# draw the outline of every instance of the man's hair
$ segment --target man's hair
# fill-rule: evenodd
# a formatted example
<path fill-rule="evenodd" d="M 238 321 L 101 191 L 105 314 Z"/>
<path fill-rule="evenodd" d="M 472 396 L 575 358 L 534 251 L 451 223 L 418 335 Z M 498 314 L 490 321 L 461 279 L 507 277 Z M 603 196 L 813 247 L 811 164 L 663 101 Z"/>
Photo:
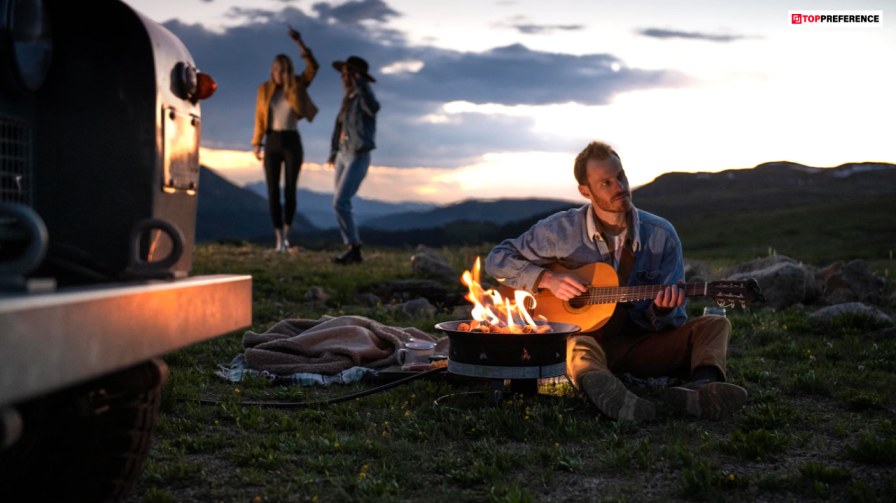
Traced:
<path fill-rule="evenodd" d="M 613 156 L 621 167 L 621 160 L 619 156 L 611 146 L 605 143 L 597 141 L 593 141 L 586 146 L 576 157 L 574 165 L 574 175 L 579 185 L 588 185 L 586 167 L 589 160 L 596 160 L 603 161 Z"/>

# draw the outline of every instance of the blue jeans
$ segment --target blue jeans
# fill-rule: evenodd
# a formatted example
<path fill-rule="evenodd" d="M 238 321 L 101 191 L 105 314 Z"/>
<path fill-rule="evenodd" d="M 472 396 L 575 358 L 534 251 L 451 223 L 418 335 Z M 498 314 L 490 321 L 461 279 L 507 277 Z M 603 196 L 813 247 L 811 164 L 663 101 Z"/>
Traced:
<path fill-rule="evenodd" d="M 366 177 L 370 163 L 370 152 L 352 152 L 339 149 L 335 161 L 335 186 L 333 204 L 344 243 L 350 245 L 361 245 L 357 228 L 355 224 L 352 211 L 351 198 L 357 193 L 362 181 Z"/>

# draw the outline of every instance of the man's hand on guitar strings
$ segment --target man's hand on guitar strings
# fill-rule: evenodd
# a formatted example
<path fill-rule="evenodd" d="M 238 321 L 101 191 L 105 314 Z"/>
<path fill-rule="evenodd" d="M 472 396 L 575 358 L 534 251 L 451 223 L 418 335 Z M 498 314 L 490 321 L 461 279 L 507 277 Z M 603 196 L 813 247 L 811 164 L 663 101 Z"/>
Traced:
<path fill-rule="evenodd" d="M 566 273 L 545 270 L 541 277 L 537 286 L 539 288 L 547 288 L 559 299 L 567 301 L 586 292 L 587 290 L 586 286 L 581 279 L 574 275 Z"/>
<path fill-rule="evenodd" d="M 659 309 L 669 310 L 683 305 L 686 299 L 685 291 L 682 287 L 682 282 L 677 285 L 666 285 L 658 292 L 653 302 Z"/>

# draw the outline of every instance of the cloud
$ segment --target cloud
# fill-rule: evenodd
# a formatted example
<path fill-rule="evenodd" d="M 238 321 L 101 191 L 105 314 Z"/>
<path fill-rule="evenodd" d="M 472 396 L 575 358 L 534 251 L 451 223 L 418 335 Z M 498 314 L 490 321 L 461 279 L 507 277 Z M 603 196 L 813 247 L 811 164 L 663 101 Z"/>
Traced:
<path fill-rule="evenodd" d="M 688 80 L 684 75 L 668 70 L 643 70 L 626 67 L 620 59 L 608 54 L 572 55 L 531 50 L 520 43 L 476 53 L 461 53 L 443 50 L 428 50 L 418 58 L 425 62 L 421 70 L 412 74 L 396 75 L 390 83 L 392 88 L 407 99 L 444 102 L 462 100 L 478 103 L 520 104 L 541 105 L 566 103 L 572 101 L 584 104 L 604 104 L 620 92 L 657 87 L 672 87 L 686 84 Z"/>
<path fill-rule="evenodd" d="M 356 24 L 366 20 L 372 20 L 380 22 L 386 22 L 391 17 L 396 17 L 402 14 L 389 7 L 381 0 L 357 0 L 355 1 L 350 1 L 335 7 L 328 3 L 323 2 L 315 3 L 311 8 L 317 13 L 319 18 L 325 20 L 334 20 L 343 23 L 352 24 Z"/>
<path fill-rule="evenodd" d="M 164 25 L 182 40 L 193 56 L 198 68 L 214 77 L 219 85 L 215 96 L 201 103 L 203 147 L 248 150 L 252 134 L 255 99 L 259 84 L 268 79 L 272 60 L 277 53 L 290 54 L 300 71 L 304 67 L 294 43 L 288 38 L 287 23 L 297 29 L 320 63 L 320 69 L 308 92 L 321 110 L 312 124 L 301 120 L 299 128 L 308 162 L 322 162 L 328 158 L 330 135 L 343 92 L 338 73 L 329 64 L 355 53 L 368 60 L 377 82 L 373 88 L 382 106 L 378 119 L 375 165 L 451 167 L 471 164 L 488 152 L 507 152 L 577 150 L 579 141 L 535 131 L 532 116 L 507 113 L 512 107 L 578 103 L 592 105 L 606 104 L 618 94 L 633 90 L 687 85 L 688 77 L 669 70 L 631 68 L 612 54 L 574 55 L 533 50 L 519 44 L 478 52 L 465 52 L 409 43 L 404 34 L 375 23 L 332 22 L 338 14 L 343 19 L 377 19 L 375 12 L 348 16 L 341 8 L 379 7 L 381 13 L 392 10 L 379 0 L 367 0 L 306 12 L 290 5 L 279 11 L 256 9 L 233 10 L 231 14 L 245 20 L 239 25 L 217 33 L 200 25 L 169 21 Z M 442 105 L 456 101 L 480 104 L 494 103 L 505 107 L 495 112 L 481 112 L 482 108 L 447 114 Z"/>
<path fill-rule="evenodd" d="M 584 25 L 575 24 L 563 25 L 540 25 L 528 23 L 512 24 L 512 27 L 524 34 L 549 34 L 558 31 L 576 31 L 584 29 Z"/>
<path fill-rule="evenodd" d="M 664 39 L 678 38 L 709 41 L 714 42 L 730 42 L 750 38 L 744 35 L 722 34 L 716 34 L 696 32 L 689 32 L 656 28 L 648 28 L 635 31 L 639 34 L 648 37 Z"/>
<path fill-rule="evenodd" d="M 578 31 L 584 29 L 586 25 L 578 24 L 539 24 L 531 22 L 526 16 L 518 15 L 513 17 L 508 21 L 494 24 L 494 26 L 501 28 L 511 28 L 523 34 L 532 35 L 550 34 L 559 31 Z"/>

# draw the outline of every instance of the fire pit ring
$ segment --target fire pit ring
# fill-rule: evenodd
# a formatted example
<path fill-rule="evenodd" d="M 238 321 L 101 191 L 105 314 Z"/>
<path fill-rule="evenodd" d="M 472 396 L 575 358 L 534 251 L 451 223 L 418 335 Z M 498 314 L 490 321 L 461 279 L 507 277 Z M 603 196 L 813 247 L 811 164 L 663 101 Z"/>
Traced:
<path fill-rule="evenodd" d="M 566 371 L 566 341 L 568 336 L 580 331 L 580 327 L 565 323 L 549 322 L 553 332 L 538 334 L 503 334 L 460 331 L 457 327 L 462 323 L 470 323 L 464 320 L 436 323 L 435 328 L 447 334 L 450 341 L 448 365 L 448 372 L 459 375 L 493 379 L 536 379 L 564 375 Z"/>

